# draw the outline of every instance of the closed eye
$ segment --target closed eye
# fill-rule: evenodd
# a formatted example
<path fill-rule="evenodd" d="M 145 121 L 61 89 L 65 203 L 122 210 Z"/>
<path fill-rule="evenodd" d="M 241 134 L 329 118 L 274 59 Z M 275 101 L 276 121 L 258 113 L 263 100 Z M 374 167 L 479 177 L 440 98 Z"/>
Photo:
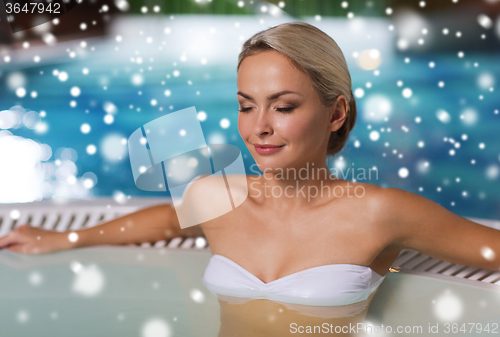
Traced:
<path fill-rule="evenodd" d="M 277 111 L 287 113 L 287 112 L 291 112 L 293 111 L 295 107 L 289 107 L 285 108 L 276 108 Z"/>
<path fill-rule="evenodd" d="M 285 113 L 291 112 L 296 108 L 294 107 L 288 107 L 286 108 L 276 108 L 277 111 Z M 251 108 L 249 107 L 247 108 L 242 108 L 238 110 L 241 112 L 246 112 L 250 110 Z"/>

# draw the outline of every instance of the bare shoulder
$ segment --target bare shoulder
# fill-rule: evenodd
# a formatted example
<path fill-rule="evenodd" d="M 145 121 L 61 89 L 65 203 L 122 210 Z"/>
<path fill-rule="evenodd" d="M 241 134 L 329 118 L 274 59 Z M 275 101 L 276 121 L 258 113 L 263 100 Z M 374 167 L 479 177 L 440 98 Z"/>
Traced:
<path fill-rule="evenodd" d="M 208 175 L 204 174 L 197 177 L 190 182 L 186 187 L 183 193 L 182 198 L 182 204 L 189 204 L 193 207 L 198 207 L 202 204 L 211 199 L 218 199 L 224 196 L 227 192 L 226 186 L 223 177 L 220 175 Z M 195 211 L 192 208 L 191 211 Z"/>
<path fill-rule="evenodd" d="M 358 189 L 363 192 L 365 197 L 364 200 L 365 203 L 363 205 L 373 212 L 379 211 L 384 204 L 384 202 L 387 202 L 388 192 L 387 194 L 388 188 L 373 184 L 356 182 L 354 185 L 354 190 Z M 358 191 L 357 195 L 359 195 L 361 192 Z M 377 215 L 375 212 L 371 215 Z"/>
<path fill-rule="evenodd" d="M 349 210 L 349 213 L 355 215 L 361 223 L 379 225 L 379 223 L 384 221 L 383 215 L 385 215 L 386 207 L 391 204 L 386 192 L 387 188 L 382 187 L 378 185 L 361 182 L 356 182 L 345 180 L 341 180 L 333 185 L 332 192 L 336 198 L 340 196 L 344 207 Z M 344 204 L 344 201 L 349 204 Z"/>
<path fill-rule="evenodd" d="M 352 195 L 351 199 L 357 199 L 359 202 L 355 209 L 359 215 L 364 221 L 362 222 L 369 224 L 369 229 L 370 235 L 385 247 L 395 246 L 401 248 L 397 245 L 399 237 L 403 235 L 397 225 L 397 215 L 395 214 L 398 203 L 406 197 L 405 191 L 394 188 L 384 187 L 370 183 L 354 182 L 347 182 L 351 187 Z"/>
<path fill-rule="evenodd" d="M 384 188 L 378 185 L 368 183 L 348 181 L 349 180 L 342 180 L 334 185 L 333 190 L 333 194 L 337 196 L 341 195 L 346 197 L 346 199 L 353 200 L 357 200 L 360 207 L 367 210 L 373 208 L 377 209 L 377 204 L 381 199 L 381 195 L 384 189 Z"/>
<path fill-rule="evenodd" d="M 252 181 L 251 176 L 235 174 L 229 174 L 223 175 L 219 174 L 217 175 L 201 175 L 189 183 L 183 195 L 183 200 L 197 201 L 198 202 L 205 201 L 209 198 L 221 198 L 225 199 L 229 192 L 233 199 L 238 199 L 234 204 L 241 204 L 240 199 L 245 198 L 248 193 L 248 186 Z"/>
<path fill-rule="evenodd" d="M 176 209 L 181 227 L 188 226 L 192 226 L 210 221 L 230 212 L 243 203 L 248 195 L 247 180 L 245 175 L 223 175 L 219 173 L 211 175 L 201 175 L 197 177 L 187 185 L 184 191 L 179 205 Z"/>
<path fill-rule="evenodd" d="M 412 192 L 392 187 L 379 187 L 372 190 L 372 197 L 369 198 L 371 214 L 376 222 L 386 230 L 386 234 L 390 235 L 392 243 L 402 245 L 405 237 L 409 236 L 409 225 L 414 221 L 416 221 L 419 214 L 421 215 L 438 208 L 442 211 L 449 212 L 441 206 L 431 200 Z"/>
<path fill-rule="evenodd" d="M 378 193 L 385 188 L 378 185 L 367 183 L 360 182 L 344 181 L 343 183 L 354 192 L 357 193 L 354 195 L 362 197 L 365 196 L 372 198 L 376 197 L 377 193 Z M 365 198 L 368 200 L 370 198 Z"/>

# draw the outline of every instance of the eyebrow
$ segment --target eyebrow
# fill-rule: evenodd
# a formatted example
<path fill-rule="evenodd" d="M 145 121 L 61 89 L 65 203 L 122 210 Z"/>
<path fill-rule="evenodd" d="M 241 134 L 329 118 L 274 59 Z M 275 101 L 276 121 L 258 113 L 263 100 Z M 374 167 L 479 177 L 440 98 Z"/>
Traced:
<path fill-rule="evenodd" d="M 285 91 L 278 92 L 267 97 L 269 101 L 270 100 L 273 100 L 283 95 L 288 94 L 297 94 L 303 96 L 300 93 L 287 90 L 283 90 Z M 254 100 L 252 97 L 239 91 L 238 90 L 237 95 L 241 95 L 243 97 L 247 99 Z"/>

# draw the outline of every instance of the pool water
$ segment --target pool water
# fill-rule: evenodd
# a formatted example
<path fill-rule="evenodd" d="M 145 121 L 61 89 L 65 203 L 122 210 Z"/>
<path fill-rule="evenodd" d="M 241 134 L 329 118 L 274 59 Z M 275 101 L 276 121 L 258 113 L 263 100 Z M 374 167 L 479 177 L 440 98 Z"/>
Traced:
<path fill-rule="evenodd" d="M 428 336 L 445 335 L 475 336 L 489 336 L 500 331 L 500 323 L 498 319 L 500 312 L 500 286 L 496 284 L 482 284 L 478 281 L 459 279 L 454 279 L 448 276 L 428 275 L 404 271 L 406 272 L 390 272 L 386 280 L 380 286 L 367 314 L 366 324 L 379 327 L 383 324 L 392 327 L 396 333 L 390 334 L 403 336 L 414 335 Z M 397 333 L 397 326 L 403 327 L 402 333 Z"/>
<path fill-rule="evenodd" d="M 201 283 L 201 277 L 209 255 L 194 251 L 173 251 L 103 246 L 97 248 L 83 249 L 32 256 L 0 251 L 1 317 L 2 335 L 13 337 L 20 336 L 137 336 L 216 336 L 219 328 L 219 312 L 217 300 L 206 291 Z"/>
<path fill-rule="evenodd" d="M 2 334 L 10 337 L 33 336 L 138 336 L 145 337 L 190 336 L 217 337 L 229 329 L 242 328 L 231 326 L 231 313 L 250 317 L 238 317 L 239 321 L 251 322 L 258 315 L 254 312 L 243 314 L 234 307 L 234 313 L 225 311 L 221 318 L 221 308 L 217 299 L 200 281 L 211 256 L 207 250 L 140 248 L 112 246 L 99 246 L 39 255 L 29 255 L 0 251 L 0 323 L 2 327 Z M 480 285 L 474 281 L 405 273 L 391 272 L 377 290 L 366 316 L 365 326 L 374 329 L 383 325 L 397 330 L 398 325 L 410 330 L 422 328 L 421 332 L 389 333 L 398 336 L 418 335 L 425 336 L 444 335 L 447 326 L 466 324 L 468 330 L 459 334 L 465 336 L 475 336 L 490 335 L 498 321 L 500 310 L 499 285 Z M 268 300 L 253 300 L 264 308 L 262 301 L 270 302 L 266 307 L 268 319 L 252 328 L 267 326 L 288 330 L 291 323 L 299 321 L 304 325 L 333 321 L 327 317 L 303 315 L 292 310 L 287 312 L 276 310 L 277 306 Z M 429 332 L 429 326 L 437 326 L 439 334 Z M 491 332 L 484 331 L 489 322 Z M 388 334 L 377 333 L 368 335 L 384 336 Z M 277 315 L 281 319 L 269 320 Z M 469 323 L 474 323 L 472 332 Z"/>

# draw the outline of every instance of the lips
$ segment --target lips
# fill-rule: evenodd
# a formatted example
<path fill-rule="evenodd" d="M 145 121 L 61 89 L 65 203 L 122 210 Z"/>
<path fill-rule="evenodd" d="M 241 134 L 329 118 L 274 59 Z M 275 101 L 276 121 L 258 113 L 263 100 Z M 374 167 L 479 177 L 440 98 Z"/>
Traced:
<path fill-rule="evenodd" d="M 260 148 L 276 148 L 284 146 L 285 145 L 262 145 L 254 144 L 255 147 Z"/>
<path fill-rule="evenodd" d="M 260 144 L 253 144 L 257 153 L 262 155 L 269 154 L 273 153 L 280 150 L 281 148 L 285 146 L 286 145 L 278 145 Z"/>

